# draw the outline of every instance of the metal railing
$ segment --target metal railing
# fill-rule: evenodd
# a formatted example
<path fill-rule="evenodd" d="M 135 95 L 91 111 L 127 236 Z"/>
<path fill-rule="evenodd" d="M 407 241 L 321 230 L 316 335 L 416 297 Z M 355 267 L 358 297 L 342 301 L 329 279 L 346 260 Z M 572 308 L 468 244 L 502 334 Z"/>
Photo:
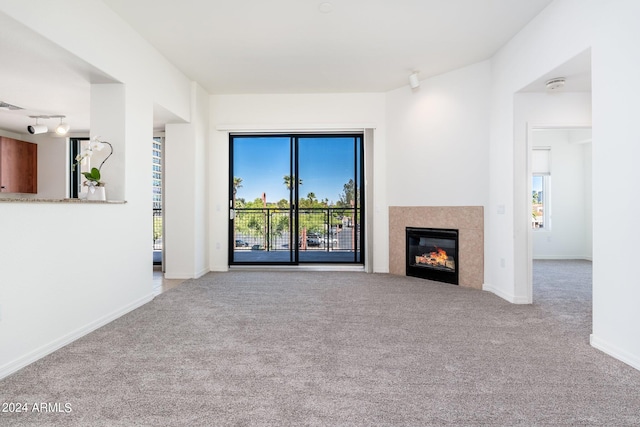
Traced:
<path fill-rule="evenodd" d="M 267 208 L 235 208 L 234 231 L 235 250 L 289 251 L 292 245 L 298 245 L 299 250 L 312 251 L 347 251 L 352 252 L 358 250 L 360 235 L 360 208 L 299 208 L 298 213 L 297 240 L 293 221 L 293 210 L 289 208 L 277 208 L 269 207 Z"/>
<path fill-rule="evenodd" d="M 297 241 L 292 219 L 293 210 L 286 208 L 268 208 L 235 208 L 234 229 L 235 250 L 289 251 L 292 245 L 298 244 L 299 250 L 310 251 L 343 251 L 352 252 L 358 250 L 359 246 L 360 232 L 359 222 L 360 218 L 360 208 L 300 208 L 298 214 L 298 231 Z M 161 208 L 153 208 L 153 251 L 163 251 L 163 217 Z"/>

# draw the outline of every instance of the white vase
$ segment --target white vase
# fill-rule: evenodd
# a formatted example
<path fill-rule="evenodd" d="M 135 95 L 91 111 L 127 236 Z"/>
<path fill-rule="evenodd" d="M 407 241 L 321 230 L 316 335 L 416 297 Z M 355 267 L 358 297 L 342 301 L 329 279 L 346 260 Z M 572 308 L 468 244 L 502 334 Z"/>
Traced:
<path fill-rule="evenodd" d="M 104 186 L 101 186 L 97 187 L 91 187 L 88 189 L 87 196 L 87 200 L 102 201 L 106 201 L 106 193 L 105 188 Z"/>

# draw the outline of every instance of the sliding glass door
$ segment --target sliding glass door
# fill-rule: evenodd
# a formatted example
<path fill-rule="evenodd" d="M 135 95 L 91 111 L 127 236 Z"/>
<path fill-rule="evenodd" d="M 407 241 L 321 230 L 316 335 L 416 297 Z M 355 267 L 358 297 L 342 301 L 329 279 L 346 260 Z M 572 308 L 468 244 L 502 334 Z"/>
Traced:
<path fill-rule="evenodd" d="M 288 134 L 284 135 L 230 135 L 230 197 L 229 254 L 230 264 L 278 264 L 293 265 L 303 263 L 350 263 L 361 264 L 363 260 L 362 210 L 363 156 L 363 134 L 343 134 L 305 135 Z"/>
<path fill-rule="evenodd" d="M 229 250 L 231 263 L 260 263 L 287 264 L 295 262 L 295 233 L 293 209 L 294 203 L 294 193 L 290 178 L 293 174 L 293 143 L 290 137 L 284 136 L 232 136 L 231 141 L 231 178 L 230 201 L 231 213 Z"/>

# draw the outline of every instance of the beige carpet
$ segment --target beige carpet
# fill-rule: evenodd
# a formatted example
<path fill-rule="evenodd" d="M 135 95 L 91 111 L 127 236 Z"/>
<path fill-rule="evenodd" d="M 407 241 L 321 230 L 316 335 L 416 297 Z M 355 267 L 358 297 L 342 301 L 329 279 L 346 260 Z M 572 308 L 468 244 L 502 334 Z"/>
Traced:
<path fill-rule="evenodd" d="M 569 425 L 640 426 L 640 372 L 590 347 L 590 262 L 536 262 L 536 305 L 512 305 L 488 293 L 412 278 L 376 274 L 311 272 L 246 272 L 212 273 L 160 295 L 152 302 L 0 382 L 0 402 L 56 402 L 70 405 L 71 413 L 0 413 L 1 426 L 291 426 L 301 426 Z"/>

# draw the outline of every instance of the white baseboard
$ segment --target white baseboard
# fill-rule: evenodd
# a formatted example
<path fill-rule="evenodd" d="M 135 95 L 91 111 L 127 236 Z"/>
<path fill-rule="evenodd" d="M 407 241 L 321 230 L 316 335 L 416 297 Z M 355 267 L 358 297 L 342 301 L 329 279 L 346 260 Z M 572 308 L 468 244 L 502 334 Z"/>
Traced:
<path fill-rule="evenodd" d="M 592 257 L 581 255 L 570 256 L 550 255 L 534 255 L 532 260 L 583 260 L 592 261 Z"/>
<path fill-rule="evenodd" d="M 513 295 L 505 292 L 489 284 L 485 283 L 484 282 L 482 290 L 493 293 L 499 297 L 511 303 L 516 304 L 531 304 L 531 301 L 526 297 L 522 297 Z"/>
<path fill-rule="evenodd" d="M 195 273 L 197 274 L 193 277 L 196 279 L 201 277 L 208 273 L 210 270 L 206 268 L 201 270 Z"/>
<path fill-rule="evenodd" d="M 164 278 L 167 279 L 174 280 L 187 280 L 192 278 L 191 274 L 187 273 L 179 273 L 181 272 L 175 273 L 169 273 L 165 272 L 164 274 Z"/>
<path fill-rule="evenodd" d="M 203 269 L 196 272 L 170 272 L 172 273 L 166 272 L 164 274 L 164 278 L 173 280 L 174 279 L 182 280 L 195 279 L 200 278 L 212 270 L 207 269 Z"/>
<path fill-rule="evenodd" d="M 33 351 L 23 356 L 0 367 L 0 379 L 4 378 L 49 354 L 61 348 L 120 317 L 129 312 L 153 300 L 154 294 L 152 293 L 131 303 L 122 308 L 100 318 Z"/>
<path fill-rule="evenodd" d="M 591 346 L 625 363 L 638 370 L 640 370 L 640 356 L 631 354 L 605 341 L 598 338 L 592 334 L 590 336 L 590 342 Z"/>

